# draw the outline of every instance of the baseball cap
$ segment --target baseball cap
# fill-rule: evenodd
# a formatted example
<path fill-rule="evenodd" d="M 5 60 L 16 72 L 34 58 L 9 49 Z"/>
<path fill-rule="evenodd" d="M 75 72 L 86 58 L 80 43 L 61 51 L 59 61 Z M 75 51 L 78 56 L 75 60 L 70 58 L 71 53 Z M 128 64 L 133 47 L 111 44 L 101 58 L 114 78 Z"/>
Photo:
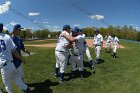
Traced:
<path fill-rule="evenodd" d="M 80 29 L 80 32 L 82 32 L 82 29 Z"/>
<path fill-rule="evenodd" d="M 3 23 L 0 23 L 0 30 L 3 30 Z"/>
<path fill-rule="evenodd" d="M 99 32 L 99 29 L 96 28 L 95 30 L 94 28 L 94 32 Z"/>
<path fill-rule="evenodd" d="M 72 30 L 72 32 L 80 32 L 80 29 L 78 27 L 74 27 Z"/>
<path fill-rule="evenodd" d="M 63 28 L 63 30 L 68 28 L 71 29 L 70 26 L 71 25 L 64 25 Z"/>
<path fill-rule="evenodd" d="M 22 26 L 20 24 L 16 24 L 13 29 L 14 30 L 20 29 L 24 29 L 20 27 Z"/>
<path fill-rule="evenodd" d="M 117 35 L 113 34 L 112 37 L 115 37 Z"/>

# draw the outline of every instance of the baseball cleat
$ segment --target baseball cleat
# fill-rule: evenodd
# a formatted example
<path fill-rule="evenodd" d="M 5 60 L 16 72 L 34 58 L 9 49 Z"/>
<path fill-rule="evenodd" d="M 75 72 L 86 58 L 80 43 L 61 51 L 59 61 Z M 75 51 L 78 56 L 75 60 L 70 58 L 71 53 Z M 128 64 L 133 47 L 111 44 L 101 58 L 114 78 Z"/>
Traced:
<path fill-rule="evenodd" d="M 64 80 L 60 80 L 59 82 L 60 84 L 64 83 Z"/>
<path fill-rule="evenodd" d="M 95 73 L 95 67 L 93 65 L 91 68 L 92 73 Z"/>
<path fill-rule="evenodd" d="M 80 75 L 80 80 L 83 80 L 83 75 Z"/>
<path fill-rule="evenodd" d="M 83 80 L 83 76 L 80 76 L 80 80 Z"/>
<path fill-rule="evenodd" d="M 69 78 L 72 80 L 74 80 L 74 75 L 73 75 Z"/>
<path fill-rule="evenodd" d="M 57 78 L 58 78 L 58 74 L 55 74 L 54 77 Z"/>
<path fill-rule="evenodd" d="M 28 87 L 26 90 L 22 90 L 25 92 L 23 93 L 31 93 L 31 91 Z"/>

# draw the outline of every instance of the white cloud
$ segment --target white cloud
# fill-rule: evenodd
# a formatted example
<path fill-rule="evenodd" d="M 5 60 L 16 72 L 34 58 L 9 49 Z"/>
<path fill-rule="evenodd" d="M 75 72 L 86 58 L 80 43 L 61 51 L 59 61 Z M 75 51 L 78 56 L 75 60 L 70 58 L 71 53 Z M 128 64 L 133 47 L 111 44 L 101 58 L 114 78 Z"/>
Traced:
<path fill-rule="evenodd" d="M 32 12 L 28 13 L 29 16 L 36 16 L 40 15 L 40 13 Z"/>
<path fill-rule="evenodd" d="M 136 30 L 140 30 L 140 28 L 139 27 L 135 27 Z"/>
<path fill-rule="evenodd" d="M 37 23 L 39 21 L 33 21 L 33 23 Z"/>
<path fill-rule="evenodd" d="M 4 30 L 8 30 L 8 29 L 5 25 L 3 28 Z"/>
<path fill-rule="evenodd" d="M 72 26 L 78 27 L 81 25 L 79 24 L 75 24 Z"/>
<path fill-rule="evenodd" d="M 102 15 L 91 15 L 90 18 L 93 19 L 100 20 L 104 19 L 104 16 Z"/>
<path fill-rule="evenodd" d="M 45 24 L 49 22 L 46 21 L 41 22 Z"/>
<path fill-rule="evenodd" d="M 45 27 L 49 27 L 48 28 L 52 26 L 48 25 Z"/>
<path fill-rule="evenodd" d="M 10 3 L 12 2 L 8 1 L 4 4 L 0 5 L 0 14 L 1 14 L 5 13 L 9 11 L 9 6 L 12 4 Z"/>
<path fill-rule="evenodd" d="M 52 26 L 52 28 L 58 28 L 58 26 Z"/>
<path fill-rule="evenodd" d="M 13 26 L 17 24 L 19 24 L 13 21 L 9 24 Z"/>
<path fill-rule="evenodd" d="M 7 27 L 10 25 L 8 24 L 4 25 Z"/>
<path fill-rule="evenodd" d="M 53 29 L 53 31 L 57 32 L 58 31 L 63 31 L 60 29 Z"/>

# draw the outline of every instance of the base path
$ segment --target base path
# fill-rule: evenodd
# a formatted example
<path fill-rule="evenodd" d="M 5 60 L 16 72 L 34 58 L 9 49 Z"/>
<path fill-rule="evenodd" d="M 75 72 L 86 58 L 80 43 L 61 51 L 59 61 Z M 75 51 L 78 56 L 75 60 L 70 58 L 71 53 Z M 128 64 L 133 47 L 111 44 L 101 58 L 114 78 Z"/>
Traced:
<path fill-rule="evenodd" d="M 34 45 L 26 45 L 24 46 L 28 46 L 41 47 L 52 47 L 52 48 L 56 47 L 56 43 L 49 43 L 51 44 L 46 44 Z M 91 39 L 86 39 L 86 41 L 89 47 L 92 47 L 93 45 L 93 40 Z M 126 48 L 124 46 L 120 45 L 120 48 Z M 103 47 L 105 47 L 105 40 L 103 43 Z M 41 41 L 40 40 L 40 42 L 41 42 Z"/>
<path fill-rule="evenodd" d="M 93 47 L 93 39 L 86 39 L 87 44 L 89 47 Z M 103 41 L 103 46 L 105 49 L 105 41 Z M 120 48 L 126 48 L 124 46 L 120 45 Z"/>

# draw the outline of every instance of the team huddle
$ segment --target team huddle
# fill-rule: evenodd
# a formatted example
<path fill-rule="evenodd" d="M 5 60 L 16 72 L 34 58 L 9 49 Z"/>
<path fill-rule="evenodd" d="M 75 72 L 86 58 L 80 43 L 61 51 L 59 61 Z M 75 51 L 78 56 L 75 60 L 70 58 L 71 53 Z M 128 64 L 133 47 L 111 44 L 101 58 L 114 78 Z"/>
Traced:
<path fill-rule="evenodd" d="M 100 56 L 101 48 L 103 45 L 103 36 L 100 34 L 98 29 L 94 29 L 95 34 L 93 40 L 93 45 L 95 52 L 96 56 L 96 60 L 94 61 L 91 56 L 87 43 L 86 44 L 85 34 L 82 33 L 82 29 L 75 27 L 72 30 L 69 25 L 65 25 L 64 24 L 62 33 L 59 36 L 57 44 L 55 50 L 56 63 L 55 70 L 55 77 L 58 78 L 60 73 L 60 83 L 63 83 L 64 79 L 65 80 L 64 76 L 68 61 L 69 61 L 71 68 L 71 74 L 70 78 L 73 79 L 75 78 L 75 72 L 78 68 L 79 72 L 79 76 L 81 81 L 83 79 L 84 63 L 84 56 L 85 54 L 88 58 L 90 66 L 90 68 L 95 74 L 95 63 L 98 64 L 100 63 Z M 5 86 L 6 91 L 9 93 L 13 93 L 12 88 L 12 82 L 10 81 L 14 81 L 19 88 L 25 93 L 31 93 L 31 91 L 28 86 L 24 83 L 23 78 L 22 62 L 23 63 L 27 62 L 22 58 L 21 54 L 21 50 L 26 53 L 30 55 L 30 52 L 25 48 L 22 40 L 19 36 L 22 28 L 21 27 L 19 24 L 16 24 L 13 28 L 13 34 L 12 36 L 2 33 L 3 29 L 3 25 L 4 24 L 0 23 L 0 65 L 2 80 Z M 105 53 L 109 48 L 111 53 L 113 53 L 113 57 L 116 58 L 116 51 L 119 45 L 119 40 L 114 34 L 112 37 L 107 33 L 106 38 L 105 36 L 106 42 Z M 60 68 L 60 72 L 59 74 L 59 70 Z M 112 44 L 112 48 L 111 46 Z"/>
<path fill-rule="evenodd" d="M 98 64 L 100 63 L 100 55 L 101 49 L 103 46 L 103 36 L 100 34 L 98 29 L 94 29 L 95 34 L 93 40 L 93 45 L 95 52 L 96 56 L 96 60 L 94 62 L 93 60 L 90 53 L 88 46 L 85 39 L 85 34 L 82 33 L 82 29 L 78 28 L 79 27 L 74 27 L 72 30 L 69 25 L 64 25 L 63 28 L 63 30 L 58 39 L 58 42 L 55 49 L 56 64 L 55 69 L 55 77 L 58 78 L 59 74 L 59 68 L 60 70 L 60 83 L 64 83 L 62 82 L 66 79 L 64 79 L 65 70 L 67 66 L 67 62 L 69 61 L 71 66 L 71 74 L 70 78 L 73 79 L 75 78 L 75 72 L 78 68 L 79 72 L 79 76 L 81 81 L 83 79 L 84 61 L 84 55 L 86 54 L 88 58 L 91 70 L 93 70 L 93 73 L 95 73 L 95 63 Z M 119 46 L 119 39 L 114 35 L 111 37 L 108 32 L 105 37 L 106 41 L 105 51 L 106 53 L 108 48 L 111 51 L 108 51 L 113 53 L 112 57 L 113 56 L 115 58 L 117 57 L 116 52 L 116 51 Z"/>

